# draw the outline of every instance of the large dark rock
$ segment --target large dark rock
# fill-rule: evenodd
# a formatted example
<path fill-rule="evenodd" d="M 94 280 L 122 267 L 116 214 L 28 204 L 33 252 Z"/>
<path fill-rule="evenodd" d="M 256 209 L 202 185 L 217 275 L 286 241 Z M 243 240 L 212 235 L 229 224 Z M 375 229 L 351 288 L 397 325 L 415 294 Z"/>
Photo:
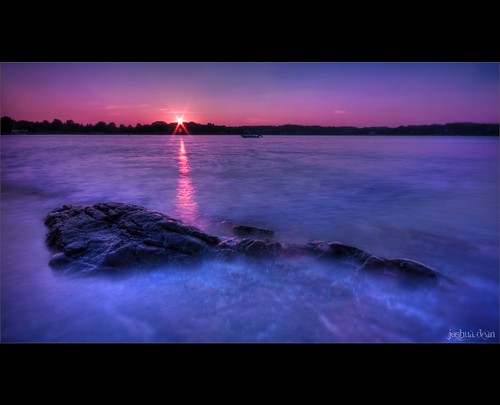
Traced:
<path fill-rule="evenodd" d="M 220 241 L 217 237 L 204 233 L 198 229 L 184 224 L 180 221 L 157 212 L 135 205 L 116 203 L 99 203 L 91 207 L 75 206 L 64 206 L 50 212 L 44 220 L 49 229 L 46 239 L 48 245 L 58 251 L 49 264 L 55 268 L 69 268 L 88 271 L 103 269 L 118 268 L 122 269 L 134 266 L 147 267 L 165 263 L 188 264 L 211 253 Z"/>
<path fill-rule="evenodd" d="M 395 274 L 415 279 L 435 279 L 441 274 L 424 264 L 408 259 L 390 259 L 376 256 L 359 248 L 338 242 L 326 242 L 320 241 L 304 244 L 289 244 L 249 238 L 232 238 L 223 240 L 168 216 L 136 205 L 117 203 L 99 203 L 89 207 L 65 205 L 50 212 L 45 219 L 45 224 L 49 229 L 46 239 L 48 245 L 56 251 L 49 264 L 55 269 L 66 269 L 84 272 L 92 272 L 98 270 L 121 270 L 133 267 L 152 267 L 164 264 L 189 264 L 206 257 L 212 256 L 224 259 L 229 259 L 243 256 L 252 260 L 281 259 L 292 259 L 300 257 L 309 257 L 321 260 L 342 260 L 354 263 L 357 269 L 364 273 Z M 269 231 L 250 227 L 239 227 L 245 229 L 244 234 L 265 231 L 260 234 L 270 236 Z"/>

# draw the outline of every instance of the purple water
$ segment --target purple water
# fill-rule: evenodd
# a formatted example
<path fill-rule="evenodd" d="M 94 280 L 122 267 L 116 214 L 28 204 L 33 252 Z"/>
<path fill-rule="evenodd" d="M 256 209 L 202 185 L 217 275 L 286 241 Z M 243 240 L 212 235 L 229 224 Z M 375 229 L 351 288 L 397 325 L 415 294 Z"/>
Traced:
<path fill-rule="evenodd" d="M 457 338 L 448 339 L 449 332 L 468 331 L 476 335 L 462 341 L 484 341 L 478 330 L 492 332 L 485 341 L 499 341 L 499 139 L 490 137 L 366 137 L 270 136 L 259 139 L 246 139 L 236 136 L 15 136 L 1 137 L 1 341 L 58 342 L 199 342 L 203 341 L 232 342 L 459 342 Z M 247 262 L 229 263 L 210 261 L 190 270 L 170 268 L 149 272 L 136 271 L 125 277 L 72 277 L 52 271 L 47 264 L 51 254 L 45 246 L 43 218 L 51 209 L 64 204 L 93 204 L 100 201 L 114 201 L 138 204 L 174 216 L 214 234 L 225 235 L 227 231 L 218 224 L 223 220 L 275 230 L 276 241 L 305 242 L 319 239 L 346 242 L 382 256 L 410 258 L 425 263 L 456 281 L 450 285 L 410 287 L 391 279 L 362 278 L 347 264 L 333 263 L 328 265 L 305 260 L 257 266 Z"/>

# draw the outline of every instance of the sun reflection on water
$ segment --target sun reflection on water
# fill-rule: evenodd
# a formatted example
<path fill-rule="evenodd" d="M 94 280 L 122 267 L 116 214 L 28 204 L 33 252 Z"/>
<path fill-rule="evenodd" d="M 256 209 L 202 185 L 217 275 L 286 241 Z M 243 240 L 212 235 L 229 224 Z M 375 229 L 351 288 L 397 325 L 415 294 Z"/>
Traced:
<path fill-rule="evenodd" d="M 185 223 L 196 225 L 199 221 L 198 210 L 198 206 L 195 200 L 195 190 L 190 177 L 191 170 L 187 153 L 185 147 L 184 141 L 181 137 L 179 146 L 178 165 L 179 177 L 176 198 L 176 208 L 177 214 Z"/>

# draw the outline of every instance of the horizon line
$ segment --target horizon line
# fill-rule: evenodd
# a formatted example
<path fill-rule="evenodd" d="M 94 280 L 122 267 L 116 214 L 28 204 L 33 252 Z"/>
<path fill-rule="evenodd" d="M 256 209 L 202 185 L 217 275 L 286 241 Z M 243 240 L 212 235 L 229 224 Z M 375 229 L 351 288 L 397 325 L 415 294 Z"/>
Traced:
<path fill-rule="evenodd" d="M 372 128 L 385 128 L 394 129 L 402 127 L 417 126 L 449 125 L 460 124 L 487 125 L 500 125 L 500 122 L 474 122 L 470 121 L 456 122 L 449 122 L 442 124 L 435 123 L 423 124 L 404 124 L 397 126 L 370 125 L 366 126 L 344 125 L 337 126 L 331 125 L 305 124 L 293 124 L 289 123 L 285 124 L 260 124 L 256 125 L 250 124 L 236 125 L 216 124 L 211 122 L 205 123 L 201 123 L 193 121 L 183 121 L 184 124 L 210 125 L 217 126 L 238 128 L 243 127 L 279 127 L 288 126 L 309 127 L 332 128 L 357 128 L 361 129 Z M 65 121 L 55 118 L 51 121 L 47 120 L 35 121 L 24 119 L 15 119 L 9 116 L 2 116 L 1 119 L 8 118 L 16 122 L 23 121 L 35 123 L 42 123 L 45 121 L 51 123 L 57 120 L 64 124 L 69 121 L 73 121 L 74 124 L 83 125 L 83 126 L 90 125 L 94 126 L 102 122 L 107 125 L 114 123 L 117 128 L 121 126 L 136 128 L 138 124 L 142 126 L 148 125 L 152 125 L 155 123 L 163 123 L 167 125 L 177 125 L 177 122 L 168 122 L 160 120 L 154 121 L 148 124 L 138 123 L 134 125 L 117 124 L 113 121 L 108 122 L 104 121 L 98 121 L 95 123 L 85 123 L 85 124 L 69 119 Z"/>

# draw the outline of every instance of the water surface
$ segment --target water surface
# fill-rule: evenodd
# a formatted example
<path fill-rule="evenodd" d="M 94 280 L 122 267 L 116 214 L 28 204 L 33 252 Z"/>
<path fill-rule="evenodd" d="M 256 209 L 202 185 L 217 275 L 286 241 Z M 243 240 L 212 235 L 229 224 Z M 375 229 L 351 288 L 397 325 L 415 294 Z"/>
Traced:
<path fill-rule="evenodd" d="M 499 192 L 498 137 L 373 137 L 269 136 L 259 139 L 245 139 L 234 136 L 16 136 L 1 137 L 1 195 L 2 341 L 92 341 L 169 342 L 186 341 L 399 342 L 432 341 L 448 342 L 449 330 L 493 331 L 498 341 L 499 222 L 498 205 Z M 223 220 L 275 230 L 277 241 L 304 242 L 321 239 L 349 243 L 382 256 L 411 258 L 429 265 L 457 281 L 456 285 L 420 288 L 409 287 L 391 279 L 364 279 L 345 263 L 321 264 L 306 260 L 256 266 L 248 262 L 225 263 L 210 261 L 190 270 L 171 268 L 150 272 L 134 272 L 125 278 L 72 277 L 52 271 L 47 264 L 51 254 L 44 243 L 43 217 L 52 209 L 63 204 L 91 205 L 104 200 L 138 204 L 174 216 L 214 234 L 227 235 L 227 230 L 218 224 Z"/>

